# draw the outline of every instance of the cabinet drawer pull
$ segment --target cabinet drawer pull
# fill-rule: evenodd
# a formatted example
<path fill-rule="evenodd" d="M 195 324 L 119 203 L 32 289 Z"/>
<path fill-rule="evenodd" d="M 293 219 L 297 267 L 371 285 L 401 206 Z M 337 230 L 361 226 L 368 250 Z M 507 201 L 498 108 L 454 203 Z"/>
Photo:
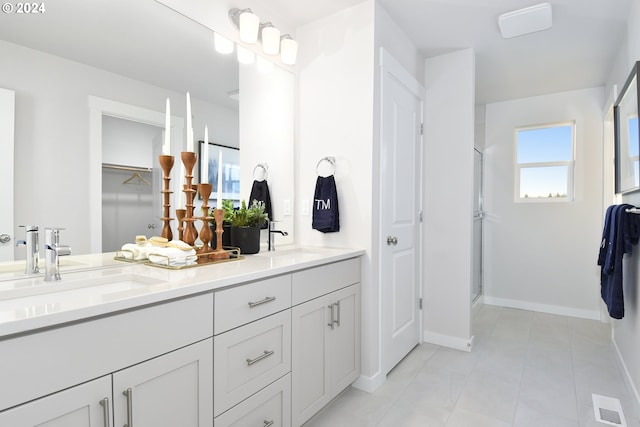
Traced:
<path fill-rule="evenodd" d="M 106 427 L 110 427 L 110 410 L 109 399 L 105 398 L 99 401 L 100 405 L 102 405 L 103 409 L 103 413 L 104 425 Z"/>
<path fill-rule="evenodd" d="M 330 304 L 328 307 L 330 310 L 330 322 L 328 323 L 328 327 L 329 325 L 333 331 L 334 327 L 334 304 Z"/>
<path fill-rule="evenodd" d="M 133 427 L 132 410 L 133 412 L 132 401 L 132 397 L 133 393 L 131 388 L 126 389 L 128 390 L 123 391 L 123 395 L 126 396 L 127 400 L 127 423 L 122 427 Z"/>
<path fill-rule="evenodd" d="M 268 421 L 269 420 L 264 420 L 264 424 L 263 427 L 269 427 L 273 425 L 274 424 L 274 420 Z"/>
<path fill-rule="evenodd" d="M 334 321 L 339 328 L 340 326 L 340 312 L 341 314 L 340 305 L 340 301 L 337 302 L 333 304 L 337 307 L 337 320 Z"/>
<path fill-rule="evenodd" d="M 252 308 L 253 308 L 262 304 L 263 304 L 277 300 L 275 296 L 272 297 L 267 297 L 262 300 L 254 302 L 248 302 L 249 307 Z"/>
<path fill-rule="evenodd" d="M 263 354 L 253 359 L 246 359 L 248 366 L 250 366 L 274 354 L 274 351 L 269 351 L 265 350 Z"/>

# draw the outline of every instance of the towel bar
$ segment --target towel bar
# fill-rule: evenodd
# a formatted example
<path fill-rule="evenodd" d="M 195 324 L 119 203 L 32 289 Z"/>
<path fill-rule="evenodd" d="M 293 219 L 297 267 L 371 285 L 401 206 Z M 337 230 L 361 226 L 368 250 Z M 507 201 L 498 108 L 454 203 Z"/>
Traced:
<path fill-rule="evenodd" d="M 266 163 L 260 163 L 255 166 L 252 173 L 254 180 L 258 180 L 256 177 L 256 172 L 258 169 L 262 169 L 263 173 L 262 174 L 263 176 L 261 181 L 263 181 L 267 180 L 268 176 L 268 164 Z"/>
<path fill-rule="evenodd" d="M 316 166 L 316 171 L 317 175 L 320 175 L 319 170 L 320 165 L 325 161 L 331 164 L 332 170 L 333 171 L 326 176 L 334 175 L 336 171 L 335 159 L 336 158 L 332 156 L 328 156 L 319 160 Z"/>

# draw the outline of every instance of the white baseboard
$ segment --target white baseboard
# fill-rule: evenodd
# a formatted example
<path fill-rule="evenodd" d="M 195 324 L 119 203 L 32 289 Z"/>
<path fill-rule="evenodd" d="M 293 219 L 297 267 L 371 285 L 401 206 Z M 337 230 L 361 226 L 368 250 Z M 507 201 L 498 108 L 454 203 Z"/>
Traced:
<path fill-rule="evenodd" d="M 621 370 L 623 378 L 628 389 L 633 399 L 634 407 L 636 414 L 640 414 L 640 395 L 632 379 L 629 371 L 618 347 L 615 338 L 615 329 L 612 329 L 612 344 L 615 351 L 617 361 Z"/>
<path fill-rule="evenodd" d="M 436 333 L 428 331 L 423 331 L 423 341 L 433 344 L 441 346 L 459 350 L 469 352 L 472 350 L 473 336 L 471 338 L 467 339 L 446 335 Z"/>
<path fill-rule="evenodd" d="M 532 311 L 587 319 L 596 320 L 600 320 L 600 311 L 596 310 L 585 310 L 562 306 L 535 303 L 527 301 L 499 298 L 484 296 L 484 304 Z"/>
<path fill-rule="evenodd" d="M 358 389 L 369 393 L 373 393 L 377 389 L 386 382 L 386 375 L 383 375 L 379 372 L 369 377 L 362 375 L 360 375 L 352 385 L 353 387 Z"/>

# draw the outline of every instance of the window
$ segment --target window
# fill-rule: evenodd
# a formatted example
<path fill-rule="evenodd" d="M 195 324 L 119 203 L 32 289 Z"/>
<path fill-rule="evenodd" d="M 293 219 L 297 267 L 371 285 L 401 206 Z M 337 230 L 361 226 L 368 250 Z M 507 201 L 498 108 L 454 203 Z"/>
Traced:
<path fill-rule="evenodd" d="M 574 123 L 564 123 L 560 124 L 521 128 L 516 129 L 516 155 L 515 198 L 517 202 L 550 201 L 573 201 L 574 139 Z"/>

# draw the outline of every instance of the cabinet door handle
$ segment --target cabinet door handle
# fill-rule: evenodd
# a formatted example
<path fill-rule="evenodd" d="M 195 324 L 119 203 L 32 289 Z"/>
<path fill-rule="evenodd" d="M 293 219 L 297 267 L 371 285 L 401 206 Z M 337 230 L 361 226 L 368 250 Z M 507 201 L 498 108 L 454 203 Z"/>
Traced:
<path fill-rule="evenodd" d="M 328 324 L 328 326 L 330 326 L 333 331 L 334 327 L 334 304 L 330 304 L 328 307 L 330 310 L 330 320 Z"/>
<path fill-rule="evenodd" d="M 103 409 L 103 413 L 104 425 L 106 427 L 110 427 L 110 410 L 109 399 L 105 398 L 99 401 L 100 405 L 102 405 Z"/>
<path fill-rule="evenodd" d="M 127 423 L 122 427 L 133 427 L 133 420 L 132 413 L 133 409 L 132 404 L 133 404 L 132 399 L 132 395 L 133 393 L 131 388 L 129 388 L 123 392 L 123 395 L 127 397 Z"/>
<path fill-rule="evenodd" d="M 337 320 L 334 321 L 339 328 L 340 326 L 340 316 L 341 312 L 340 305 L 340 301 L 337 302 L 333 304 L 337 307 Z"/>
<path fill-rule="evenodd" d="M 250 366 L 274 354 L 274 351 L 269 351 L 265 350 L 263 354 L 253 359 L 246 359 L 247 365 Z"/>
<path fill-rule="evenodd" d="M 248 302 L 249 307 L 252 308 L 253 308 L 262 304 L 263 304 L 277 300 L 275 296 L 272 297 L 267 297 L 262 300 L 254 302 Z"/>
<path fill-rule="evenodd" d="M 274 424 L 274 420 L 269 420 L 271 421 L 265 420 L 264 419 L 264 423 L 263 427 L 270 427 Z"/>

